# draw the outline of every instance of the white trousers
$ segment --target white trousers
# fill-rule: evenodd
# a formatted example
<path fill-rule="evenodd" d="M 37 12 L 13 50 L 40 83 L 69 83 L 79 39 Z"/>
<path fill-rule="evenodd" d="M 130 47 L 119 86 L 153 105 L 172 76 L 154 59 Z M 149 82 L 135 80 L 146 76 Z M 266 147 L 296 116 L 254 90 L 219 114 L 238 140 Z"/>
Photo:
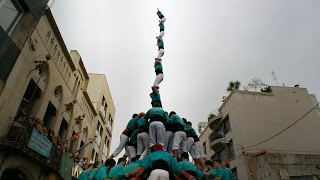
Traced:
<path fill-rule="evenodd" d="M 191 147 L 190 154 L 194 160 L 195 159 L 204 158 L 205 156 L 204 152 L 203 151 L 203 147 L 201 141 L 196 141 L 198 142 L 194 142 L 193 146 Z"/>
<path fill-rule="evenodd" d="M 126 149 L 125 147 L 128 157 L 128 161 L 131 162 L 131 159 L 136 156 L 136 148 L 133 146 L 126 146 Z"/>
<path fill-rule="evenodd" d="M 167 20 L 166 19 L 164 16 L 163 18 L 159 20 L 159 22 L 163 23 Z"/>
<path fill-rule="evenodd" d="M 194 143 L 194 139 L 192 137 L 188 137 L 186 143 L 186 151 L 189 152 L 190 152 L 191 148 Z"/>
<path fill-rule="evenodd" d="M 157 58 L 161 59 L 164 54 L 164 49 L 159 49 L 158 52 L 158 57 Z"/>
<path fill-rule="evenodd" d="M 162 81 L 164 77 L 165 76 L 161 73 L 157 75 L 156 76 L 154 83 L 154 86 L 159 86 L 159 85 Z"/>
<path fill-rule="evenodd" d="M 115 158 L 123 149 L 127 144 L 129 137 L 127 135 L 121 134 L 120 137 L 120 141 L 119 145 L 116 149 L 112 154 Z"/>
<path fill-rule="evenodd" d="M 165 31 L 160 31 L 160 33 L 158 37 L 157 36 L 158 39 L 162 39 L 165 33 Z"/>
<path fill-rule="evenodd" d="M 169 180 L 169 172 L 161 169 L 156 169 L 152 171 L 148 179 L 149 180 Z"/>
<path fill-rule="evenodd" d="M 172 131 L 166 131 L 166 140 L 164 148 L 169 154 L 172 154 L 172 150 L 173 136 L 174 135 Z"/>
<path fill-rule="evenodd" d="M 186 152 L 186 133 L 183 131 L 178 131 L 174 133 L 173 142 L 172 149 L 175 150 L 179 150 L 181 147 L 181 151 L 184 152 Z"/>
<path fill-rule="evenodd" d="M 137 135 L 137 155 L 141 155 L 140 156 L 139 160 L 142 160 L 145 156 L 149 154 L 149 134 L 145 132 L 142 132 Z"/>
<path fill-rule="evenodd" d="M 166 131 L 164 126 L 162 122 L 158 121 L 154 121 L 150 123 L 149 128 L 149 147 L 151 147 L 158 143 L 164 146 L 165 142 L 165 138 Z"/>

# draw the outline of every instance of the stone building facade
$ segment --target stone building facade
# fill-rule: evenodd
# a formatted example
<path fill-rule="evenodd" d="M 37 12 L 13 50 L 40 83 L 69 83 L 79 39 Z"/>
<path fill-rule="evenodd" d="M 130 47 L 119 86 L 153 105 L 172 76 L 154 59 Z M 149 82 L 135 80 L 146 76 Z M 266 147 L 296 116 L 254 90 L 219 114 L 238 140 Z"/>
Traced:
<path fill-rule="evenodd" d="M 76 175 L 81 169 L 77 165 L 80 158 L 87 157 L 87 162 L 105 159 L 109 154 L 113 123 L 115 118 L 115 108 L 105 75 L 103 81 L 93 77 L 92 82 L 80 55 L 76 50 L 68 51 L 52 14 L 46 5 L 47 1 L 22 1 L 6 0 L 0 7 L 0 14 L 7 14 L 8 19 L 0 21 L 0 72 L 0 155 L 0 178 L 6 178 L 13 179 L 19 177 L 29 180 L 46 178 L 55 179 L 70 179 L 72 175 Z M 104 108 L 107 118 L 102 121 L 100 114 L 100 108 L 103 97 L 108 105 Z M 101 92 L 97 95 L 96 88 L 88 88 L 92 84 L 100 83 Z M 15 8 L 18 13 L 13 14 L 7 11 L 8 7 Z M 96 131 L 100 123 L 103 130 Z M 93 147 L 99 145 L 99 149 Z"/>

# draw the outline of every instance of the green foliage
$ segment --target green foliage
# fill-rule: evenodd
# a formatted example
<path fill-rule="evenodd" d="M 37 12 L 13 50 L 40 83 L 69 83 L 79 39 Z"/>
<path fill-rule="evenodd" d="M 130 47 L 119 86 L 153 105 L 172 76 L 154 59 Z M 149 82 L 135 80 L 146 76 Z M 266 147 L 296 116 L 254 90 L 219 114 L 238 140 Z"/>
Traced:
<path fill-rule="evenodd" d="M 231 81 L 230 80 L 229 85 L 226 90 L 229 92 L 230 91 L 235 90 L 239 90 L 241 84 L 240 81 L 236 80 L 237 81 Z"/>

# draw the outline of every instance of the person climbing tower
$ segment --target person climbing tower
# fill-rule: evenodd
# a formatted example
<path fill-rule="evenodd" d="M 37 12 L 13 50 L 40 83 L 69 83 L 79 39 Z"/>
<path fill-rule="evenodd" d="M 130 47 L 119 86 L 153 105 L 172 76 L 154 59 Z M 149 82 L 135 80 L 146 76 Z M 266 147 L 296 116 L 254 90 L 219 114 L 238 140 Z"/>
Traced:
<path fill-rule="evenodd" d="M 156 57 L 155 60 L 161 60 L 161 59 L 164 54 L 164 44 L 163 39 L 157 39 L 158 53 L 157 59 Z"/>
<path fill-rule="evenodd" d="M 162 81 L 164 77 L 163 73 L 163 69 L 161 60 L 155 60 L 154 66 L 155 70 L 156 76 L 153 86 L 153 88 L 157 90 L 159 89 L 159 85 Z"/>
<path fill-rule="evenodd" d="M 160 23 L 164 23 L 166 20 L 165 16 L 164 16 L 160 10 L 158 9 L 156 10 L 158 10 L 157 13 L 158 16 L 160 20 L 159 21 Z"/>
<path fill-rule="evenodd" d="M 161 23 L 160 21 L 159 25 L 160 29 L 160 33 L 159 36 L 155 37 L 158 39 L 162 39 L 163 35 L 164 37 L 165 32 L 164 29 L 165 31 L 164 23 Z"/>

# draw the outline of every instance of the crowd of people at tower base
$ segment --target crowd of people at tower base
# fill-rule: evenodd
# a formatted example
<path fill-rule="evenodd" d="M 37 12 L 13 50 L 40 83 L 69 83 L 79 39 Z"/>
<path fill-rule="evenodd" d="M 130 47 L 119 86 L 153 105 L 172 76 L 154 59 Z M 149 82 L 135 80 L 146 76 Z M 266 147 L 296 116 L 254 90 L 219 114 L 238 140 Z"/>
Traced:
<path fill-rule="evenodd" d="M 89 164 L 79 176 L 80 180 L 87 180 L 127 179 L 193 179 L 212 179 L 229 180 L 236 179 L 229 168 L 230 163 L 217 160 L 211 161 L 206 158 L 202 148 L 202 144 L 195 131 L 192 127 L 192 123 L 183 118 L 179 117 L 176 112 L 172 111 L 168 114 L 161 106 L 161 102 L 157 101 L 152 101 L 152 108 L 145 113 L 141 112 L 138 114 L 133 114 L 126 127 L 120 136 L 120 140 L 119 145 L 116 149 L 106 161 L 102 163 Z M 125 148 L 125 155 L 119 159 L 117 165 L 114 159 Z M 189 153 L 194 161 L 194 163 L 189 161 Z"/>
<path fill-rule="evenodd" d="M 156 150 L 150 154 L 143 160 L 137 160 L 136 158 L 132 158 L 130 162 L 127 162 L 126 157 L 119 158 L 117 164 L 114 159 L 107 159 L 104 163 L 97 162 L 93 164 L 86 164 L 83 166 L 84 170 L 80 174 L 78 178 L 80 180 L 124 180 L 129 179 L 134 180 L 138 179 L 159 180 L 167 180 L 171 179 L 178 180 L 189 180 L 193 179 L 200 180 L 235 180 L 236 178 L 232 173 L 230 169 L 229 170 L 230 164 L 227 160 L 222 162 L 218 159 L 213 160 L 206 160 L 205 163 L 207 170 L 205 171 L 200 167 L 196 165 L 189 161 L 189 157 L 188 153 L 182 153 L 181 158 L 178 162 L 173 158 L 166 159 L 156 160 L 151 163 L 154 157 L 161 156 L 165 156 L 169 157 L 166 152 L 162 150 L 161 145 L 157 145 L 160 149 Z M 170 159 L 172 164 L 167 164 L 166 160 Z"/>

